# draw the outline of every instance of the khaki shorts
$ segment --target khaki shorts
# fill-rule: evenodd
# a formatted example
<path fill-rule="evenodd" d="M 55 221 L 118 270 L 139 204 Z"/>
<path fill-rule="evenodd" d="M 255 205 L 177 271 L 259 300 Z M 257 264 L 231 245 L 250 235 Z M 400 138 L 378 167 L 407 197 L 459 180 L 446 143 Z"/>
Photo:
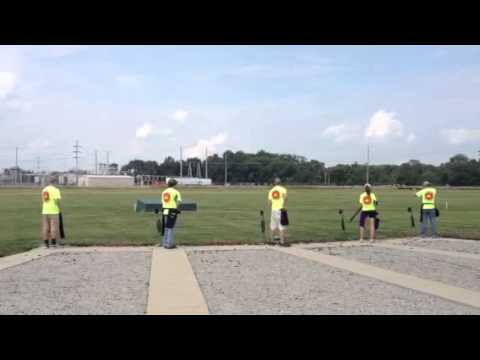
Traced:
<path fill-rule="evenodd" d="M 278 230 L 282 231 L 286 229 L 288 227 L 281 224 L 281 211 L 279 210 L 275 210 L 277 211 L 272 211 L 271 216 L 271 230 L 273 231 L 278 229 Z"/>
<path fill-rule="evenodd" d="M 58 238 L 59 230 L 59 215 L 57 214 L 55 215 L 43 215 L 43 219 L 42 224 L 43 224 L 42 229 L 43 240 L 56 239 Z"/>

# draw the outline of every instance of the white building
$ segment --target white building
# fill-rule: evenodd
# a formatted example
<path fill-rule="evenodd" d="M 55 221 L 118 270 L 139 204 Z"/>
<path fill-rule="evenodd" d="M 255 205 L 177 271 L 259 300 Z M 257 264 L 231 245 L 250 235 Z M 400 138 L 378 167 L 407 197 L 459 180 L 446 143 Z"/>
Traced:
<path fill-rule="evenodd" d="M 85 175 L 79 177 L 79 186 L 84 187 L 105 187 L 109 188 L 134 187 L 134 177 L 128 176 L 103 175 L 102 175 Z"/>
<path fill-rule="evenodd" d="M 168 177 L 167 176 L 166 181 L 168 184 L 169 179 L 175 179 L 178 183 L 180 185 L 196 185 L 205 186 L 212 185 L 212 180 L 209 178 L 188 177 Z"/>

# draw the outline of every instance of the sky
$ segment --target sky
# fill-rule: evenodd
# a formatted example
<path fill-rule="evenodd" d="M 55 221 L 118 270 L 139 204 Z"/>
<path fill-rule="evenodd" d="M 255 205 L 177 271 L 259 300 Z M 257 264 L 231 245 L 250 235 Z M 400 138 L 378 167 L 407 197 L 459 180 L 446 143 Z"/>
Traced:
<path fill-rule="evenodd" d="M 81 147 L 79 168 L 93 170 L 96 150 L 99 162 L 106 162 L 107 150 L 111 161 L 123 165 L 136 158 L 161 162 L 167 156 L 179 157 L 179 147 L 183 147 L 184 156 L 205 157 L 205 151 L 222 154 L 225 150 L 252 152 L 263 150 L 279 153 L 290 153 L 325 162 L 329 166 L 341 163 L 366 162 L 367 143 L 371 149 L 371 164 L 400 164 L 414 158 L 426 163 L 440 164 L 459 152 L 476 158 L 480 149 L 480 46 L 144 46 L 38 46 L 0 46 L 0 168 L 14 166 L 16 146 L 20 167 L 35 170 L 66 170 L 74 166 L 74 144 L 77 139 Z"/>

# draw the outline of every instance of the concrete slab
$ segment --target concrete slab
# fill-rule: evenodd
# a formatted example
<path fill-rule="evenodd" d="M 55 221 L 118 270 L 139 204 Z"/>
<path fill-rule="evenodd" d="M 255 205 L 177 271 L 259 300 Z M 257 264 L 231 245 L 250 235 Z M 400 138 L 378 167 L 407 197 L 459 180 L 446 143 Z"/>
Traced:
<path fill-rule="evenodd" d="M 260 250 L 269 248 L 269 245 L 216 245 L 212 246 L 184 246 L 178 247 L 186 251 L 221 251 L 244 250 Z"/>
<path fill-rule="evenodd" d="M 434 281 L 422 279 L 417 277 L 388 270 L 335 256 L 328 255 L 296 247 L 289 248 L 274 248 L 275 250 L 321 263 L 379 280 L 392 284 L 443 298 L 452 301 L 474 307 L 480 308 L 480 292 L 465 289 L 448 285 Z"/>
<path fill-rule="evenodd" d="M 115 252 L 148 252 L 153 250 L 155 248 L 152 246 L 94 246 L 71 247 L 68 246 L 64 247 L 60 247 L 48 250 L 58 253 L 60 252 L 75 253 L 80 253 L 101 252 L 103 253 L 108 252 L 108 253 Z"/>
<path fill-rule="evenodd" d="M 15 266 L 31 261 L 38 259 L 42 257 L 50 255 L 55 250 L 51 249 L 41 248 L 37 248 L 23 253 L 17 254 L 0 258 L 0 270 L 2 270 L 10 267 Z"/>
<path fill-rule="evenodd" d="M 386 248 L 404 250 L 408 250 L 423 253 L 427 253 L 431 254 L 442 255 L 460 258 L 465 258 L 469 259 L 480 260 L 480 255 L 474 254 L 465 253 L 440 250 L 431 249 L 418 247 L 407 245 L 397 245 L 377 243 L 372 245 L 374 246 Z"/>
<path fill-rule="evenodd" d="M 209 313 L 207 305 L 200 288 L 189 261 L 187 255 L 183 249 L 176 249 L 168 250 L 161 248 L 155 248 L 153 251 L 150 280 L 150 284 L 147 309 L 147 315 L 208 315 Z"/>

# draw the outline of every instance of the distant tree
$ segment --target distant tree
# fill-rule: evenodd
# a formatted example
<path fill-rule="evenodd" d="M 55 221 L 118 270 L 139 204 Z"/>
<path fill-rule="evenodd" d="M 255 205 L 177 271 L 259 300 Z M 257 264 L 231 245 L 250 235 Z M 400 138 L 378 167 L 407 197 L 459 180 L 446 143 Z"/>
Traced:
<path fill-rule="evenodd" d="M 225 180 L 225 156 L 227 156 L 228 179 L 230 183 L 241 183 L 270 184 L 274 177 L 278 176 L 287 183 L 308 184 L 324 184 L 327 173 L 332 184 L 343 185 L 360 185 L 366 182 L 366 166 L 358 163 L 348 164 L 340 164 L 326 168 L 324 163 L 317 160 L 309 160 L 305 157 L 292 154 L 276 154 L 261 150 L 256 153 L 248 153 L 241 151 L 235 152 L 228 150 L 221 154 L 213 154 L 208 157 L 208 174 L 214 183 L 223 184 Z M 371 165 L 369 180 L 372 184 L 391 185 L 395 184 L 418 185 L 427 180 L 436 185 L 448 185 L 465 186 L 480 185 L 480 163 L 462 154 L 456 154 L 446 163 L 436 166 L 422 163 L 418 160 L 413 159 L 400 165 Z M 136 174 L 161 175 L 165 176 L 180 175 L 180 162 L 171 157 L 167 157 L 160 165 L 155 161 L 147 161 L 136 159 L 123 166 L 122 171 L 132 171 Z M 196 175 L 196 167 L 199 161 L 202 165 L 202 175 L 205 174 L 204 161 L 198 158 L 189 158 L 183 161 L 183 175 L 187 176 L 188 162 L 192 163 L 193 174 Z"/>

